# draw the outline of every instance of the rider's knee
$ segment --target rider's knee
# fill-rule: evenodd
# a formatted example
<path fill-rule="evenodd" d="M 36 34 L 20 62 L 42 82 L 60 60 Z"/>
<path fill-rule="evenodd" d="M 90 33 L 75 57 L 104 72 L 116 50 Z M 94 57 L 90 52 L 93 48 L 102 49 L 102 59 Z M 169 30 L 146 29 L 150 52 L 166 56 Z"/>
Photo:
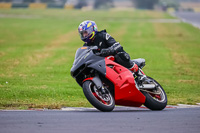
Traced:
<path fill-rule="evenodd" d="M 120 52 L 116 54 L 115 57 L 116 62 L 122 65 L 127 68 L 131 68 L 133 65 L 133 63 L 130 59 L 130 57 L 128 53 L 124 52 Z"/>

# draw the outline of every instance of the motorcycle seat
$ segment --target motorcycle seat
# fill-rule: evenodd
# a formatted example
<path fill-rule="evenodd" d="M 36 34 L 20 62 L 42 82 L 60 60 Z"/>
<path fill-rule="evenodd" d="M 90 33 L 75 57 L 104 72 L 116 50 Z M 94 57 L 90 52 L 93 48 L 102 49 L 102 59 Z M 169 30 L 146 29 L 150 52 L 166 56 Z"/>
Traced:
<path fill-rule="evenodd" d="M 139 59 L 133 59 L 132 61 L 137 64 L 139 68 L 143 68 L 145 65 L 145 59 L 141 58 L 137 58 Z"/>

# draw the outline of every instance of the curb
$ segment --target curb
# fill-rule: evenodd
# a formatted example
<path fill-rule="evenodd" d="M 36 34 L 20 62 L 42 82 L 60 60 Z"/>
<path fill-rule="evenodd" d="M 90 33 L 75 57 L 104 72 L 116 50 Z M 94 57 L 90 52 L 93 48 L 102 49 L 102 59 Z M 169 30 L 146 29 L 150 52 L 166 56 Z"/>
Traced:
<path fill-rule="evenodd" d="M 98 111 L 96 108 L 92 108 L 78 107 L 64 107 L 60 109 L 37 109 L 33 108 L 26 110 L 0 110 L 0 112 L 2 112 L 7 111 L 5 112 L 19 111 L 23 112 L 24 111 L 84 111 L 91 112 L 89 111 L 93 112 Z M 150 110 L 144 106 L 138 107 L 133 107 L 119 106 L 115 106 L 114 110 L 112 111 L 133 111 L 146 110 Z M 191 108 L 200 108 L 200 103 L 196 103 L 196 105 L 181 104 L 173 105 L 167 105 L 165 109 L 176 109 Z"/>
<path fill-rule="evenodd" d="M 144 106 L 138 107 L 132 107 L 120 106 L 116 106 L 114 110 L 112 111 L 121 111 L 119 110 L 123 111 L 121 110 L 126 111 L 131 111 L 132 109 L 132 111 L 136 110 L 134 111 L 141 110 L 150 110 Z M 200 108 L 200 103 L 197 103 L 197 105 L 190 105 L 184 104 L 172 105 L 168 105 L 167 104 L 166 109 L 174 109 L 189 108 Z M 64 107 L 60 109 L 63 111 L 99 111 L 95 108 L 91 108 L 75 107 Z"/>

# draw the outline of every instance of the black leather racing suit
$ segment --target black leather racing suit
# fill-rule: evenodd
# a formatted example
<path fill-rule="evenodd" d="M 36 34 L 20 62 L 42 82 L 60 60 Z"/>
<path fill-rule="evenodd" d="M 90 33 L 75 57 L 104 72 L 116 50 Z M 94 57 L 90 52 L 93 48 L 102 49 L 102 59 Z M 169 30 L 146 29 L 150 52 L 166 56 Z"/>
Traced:
<path fill-rule="evenodd" d="M 107 56 L 111 55 L 115 56 L 115 58 L 116 62 L 117 62 L 127 68 L 131 68 L 132 67 L 134 63 L 130 60 L 130 58 L 129 54 L 124 51 L 122 46 L 121 46 L 119 42 L 116 42 L 114 38 L 109 35 L 106 31 L 107 30 L 101 30 L 103 31 L 98 31 L 95 35 L 94 39 L 91 42 L 87 43 L 86 43 L 82 46 L 98 46 L 99 50 L 101 51 L 101 55 L 103 56 Z"/>

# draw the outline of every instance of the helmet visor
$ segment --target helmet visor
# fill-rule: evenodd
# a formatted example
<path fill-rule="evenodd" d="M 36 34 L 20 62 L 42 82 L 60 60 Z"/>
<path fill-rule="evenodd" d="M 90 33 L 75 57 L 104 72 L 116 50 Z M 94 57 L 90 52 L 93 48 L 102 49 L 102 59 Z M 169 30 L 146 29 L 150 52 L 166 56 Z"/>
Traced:
<path fill-rule="evenodd" d="M 86 30 L 79 30 L 79 34 L 82 40 L 86 39 L 91 35 L 93 31 L 92 28 L 90 28 Z"/>

